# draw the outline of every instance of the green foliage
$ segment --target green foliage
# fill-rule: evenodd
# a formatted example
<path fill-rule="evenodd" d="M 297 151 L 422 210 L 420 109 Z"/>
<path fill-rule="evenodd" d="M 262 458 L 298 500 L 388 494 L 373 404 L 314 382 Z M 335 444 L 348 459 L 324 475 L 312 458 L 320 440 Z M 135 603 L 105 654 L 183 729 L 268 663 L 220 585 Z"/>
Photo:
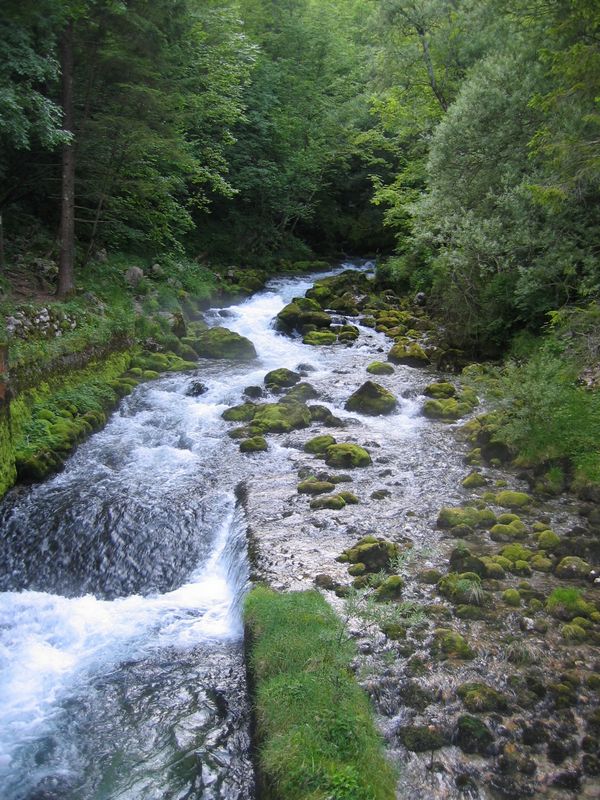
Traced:
<path fill-rule="evenodd" d="M 380 740 L 375 730 L 368 701 L 352 675 L 349 666 L 354 651 L 341 623 L 325 600 L 316 592 L 279 594 L 259 586 L 247 597 L 245 615 L 251 642 L 250 663 L 256 689 L 257 731 L 260 743 L 259 764 L 262 777 L 272 793 L 282 800 L 298 800 L 309 797 L 343 800 L 391 800 L 395 795 L 395 780 L 391 769 L 383 758 Z"/>

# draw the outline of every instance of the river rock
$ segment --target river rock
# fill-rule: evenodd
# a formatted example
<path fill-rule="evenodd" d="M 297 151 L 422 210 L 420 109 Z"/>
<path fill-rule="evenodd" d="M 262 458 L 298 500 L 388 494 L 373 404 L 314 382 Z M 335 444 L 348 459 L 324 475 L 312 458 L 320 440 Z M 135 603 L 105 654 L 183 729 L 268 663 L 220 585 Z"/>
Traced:
<path fill-rule="evenodd" d="M 275 391 L 281 391 L 282 389 L 291 387 L 298 383 L 301 377 L 299 373 L 293 371 L 286 368 L 280 368 L 271 371 L 265 375 L 264 382 L 268 389 Z"/>
<path fill-rule="evenodd" d="M 578 579 L 587 578 L 591 570 L 590 564 L 577 556 L 568 556 L 561 560 L 556 567 L 555 572 L 558 578 L 569 579 Z"/>
<path fill-rule="evenodd" d="M 397 408 L 397 401 L 393 394 L 382 386 L 369 380 L 364 383 L 347 401 L 345 405 L 346 410 L 353 411 L 372 416 L 390 414 Z"/>
<path fill-rule="evenodd" d="M 197 339 L 196 351 L 200 357 L 212 359 L 222 359 L 251 360 L 257 356 L 256 350 L 252 342 L 246 338 L 224 327 L 215 327 L 200 333 Z"/>

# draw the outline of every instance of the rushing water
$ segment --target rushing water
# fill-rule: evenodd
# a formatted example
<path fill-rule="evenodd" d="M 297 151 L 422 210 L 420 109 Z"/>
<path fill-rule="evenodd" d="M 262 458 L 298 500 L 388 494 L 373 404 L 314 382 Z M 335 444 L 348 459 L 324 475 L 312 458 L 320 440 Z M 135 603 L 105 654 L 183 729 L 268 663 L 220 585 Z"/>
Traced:
<path fill-rule="evenodd" d="M 265 291 L 232 308 L 207 312 L 209 324 L 224 324 L 253 340 L 259 359 L 244 366 L 201 361 L 196 374 L 168 376 L 140 386 L 121 405 L 106 427 L 78 448 L 60 475 L 26 490 L 14 490 L 0 508 L 0 676 L 0 795 L 6 800 L 44 800 L 220 798 L 244 800 L 253 796 L 253 778 L 249 752 L 249 726 L 241 636 L 240 603 L 248 578 L 244 516 L 236 501 L 236 488 L 254 470 L 281 470 L 286 450 L 274 444 L 267 463 L 240 455 L 238 446 L 227 437 L 221 411 L 241 400 L 245 386 L 262 383 L 266 371 L 283 366 L 294 368 L 307 357 L 302 342 L 279 335 L 272 327 L 273 317 L 294 296 L 303 294 L 312 283 L 310 279 L 273 280 Z M 201 397 L 187 396 L 191 384 L 200 379 L 208 389 Z M 312 351 L 311 360 L 318 370 L 322 356 Z"/>

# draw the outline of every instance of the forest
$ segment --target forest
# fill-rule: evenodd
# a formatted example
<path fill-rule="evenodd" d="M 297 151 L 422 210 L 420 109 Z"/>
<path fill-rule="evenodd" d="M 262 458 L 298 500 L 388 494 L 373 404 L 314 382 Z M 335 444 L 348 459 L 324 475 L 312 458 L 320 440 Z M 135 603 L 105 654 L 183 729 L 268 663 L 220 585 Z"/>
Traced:
<path fill-rule="evenodd" d="M 596 0 L 1 0 L 0 19 L 0 657 L 0 792 L 10 800 L 193 797 L 294 800 L 409 800 L 588 796 L 600 774 L 600 233 L 600 6 Z"/>

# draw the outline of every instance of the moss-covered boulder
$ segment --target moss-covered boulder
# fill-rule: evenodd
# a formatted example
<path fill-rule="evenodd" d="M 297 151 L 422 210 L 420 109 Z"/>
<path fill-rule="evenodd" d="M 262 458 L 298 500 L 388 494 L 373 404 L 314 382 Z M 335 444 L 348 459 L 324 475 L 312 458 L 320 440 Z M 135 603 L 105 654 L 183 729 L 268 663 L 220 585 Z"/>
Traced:
<path fill-rule="evenodd" d="M 347 443 L 330 445 L 326 451 L 326 456 L 325 460 L 328 466 L 341 469 L 365 467 L 370 466 L 372 462 L 368 451 L 358 445 Z"/>
<path fill-rule="evenodd" d="M 462 480 L 462 486 L 467 489 L 472 489 L 479 488 L 487 484 L 487 480 L 479 471 L 473 471 Z"/>
<path fill-rule="evenodd" d="M 506 710 L 508 706 L 507 700 L 505 696 L 492 687 L 484 683 L 474 682 L 468 682 L 461 685 L 457 688 L 457 693 L 463 702 L 468 711 L 473 713 L 496 712 L 501 712 Z"/>
<path fill-rule="evenodd" d="M 517 589 L 513 588 L 507 588 L 502 594 L 502 599 L 505 604 L 512 607 L 520 607 L 521 603 L 521 597 L 520 593 Z"/>
<path fill-rule="evenodd" d="M 302 494 L 317 495 L 323 494 L 331 492 L 335 489 L 335 484 L 328 481 L 322 481 L 314 479 L 308 479 L 298 484 L 297 491 Z"/>
<path fill-rule="evenodd" d="M 546 610 L 553 616 L 560 620 L 570 621 L 578 617 L 588 617 L 596 612 L 595 606 L 585 600 L 581 591 L 577 588 L 565 587 L 559 587 L 551 593 L 546 602 Z"/>
<path fill-rule="evenodd" d="M 375 591 L 374 596 L 377 601 L 381 602 L 400 599 L 401 597 L 404 584 L 402 577 L 395 575 L 391 575 L 380 584 Z"/>
<path fill-rule="evenodd" d="M 329 447 L 336 444 L 336 439 L 330 435 L 319 435 L 307 441 L 304 446 L 304 450 L 305 452 L 317 455 L 325 455 Z"/>
<path fill-rule="evenodd" d="M 374 416 L 379 415 L 384 415 L 392 413 L 397 408 L 397 401 L 393 394 L 377 383 L 370 381 L 366 381 L 360 388 L 350 396 L 345 405 L 346 410 Z"/>
<path fill-rule="evenodd" d="M 437 527 L 444 529 L 450 529 L 460 525 L 465 525 L 472 528 L 489 528 L 495 524 L 496 518 L 493 512 L 487 508 L 479 509 L 473 506 L 449 508 L 449 507 L 442 508 L 437 519 Z"/>
<path fill-rule="evenodd" d="M 255 416 L 258 406 L 254 403 L 248 402 L 243 404 L 226 409 L 222 414 L 222 418 L 227 421 L 236 422 L 244 422 L 251 421 Z"/>
<path fill-rule="evenodd" d="M 466 660 L 472 660 L 475 656 L 475 652 L 461 634 L 451 629 L 442 628 L 434 630 L 433 640 L 431 648 L 432 655 L 436 656 L 443 659 Z"/>
<path fill-rule="evenodd" d="M 356 505 L 360 503 L 358 497 L 353 493 L 349 491 L 342 491 L 337 494 L 345 501 L 346 505 Z"/>
<path fill-rule="evenodd" d="M 248 453 L 263 452 L 268 450 L 268 446 L 266 440 L 261 436 L 255 436 L 242 441 L 240 444 L 240 451 L 243 453 Z"/>
<path fill-rule="evenodd" d="M 434 399 L 448 399 L 456 396 L 456 388 L 452 383 L 441 381 L 429 384 L 424 390 L 424 394 Z"/>
<path fill-rule="evenodd" d="M 300 382 L 287 391 L 286 395 L 280 402 L 286 403 L 287 402 L 297 402 L 304 403 L 309 400 L 317 398 L 319 395 L 318 391 L 310 383 L 304 382 Z"/>
<path fill-rule="evenodd" d="M 519 519 L 515 519 L 508 524 L 504 524 L 498 523 L 490 528 L 490 536 L 494 542 L 507 542 L 524 539 L 527 535 L 527 528 Z"/>
<path fill-rule="evenodd" d="M 316 331 L 311 331 L 304 336 L 303 341 L 304 344 L 312 346 L 323 346 L 332 345 L 337 342 L 337 334 L 330 331 L 322 331 L 314 330 Z"/>
<path fill-rule="evenodd" d="M 417 726 L 411 725 L 400 728 L 398 735 L 403 745 L 409 750 L 415 752 L 430 752 L 438 749 L 444 746 L 447 742 L 442 732 L 434 726 Z"/>
<path fill-rule="evenodd" d="M 253 343 L 248 339 L 224 327 L 215 327 L 198 334 L 194 348 L 199 356 L 210 359 L 230 359 L 246 361 L 256 358 L 257 354 Z"/>
<path fill-rule="evenodd" d="M 501 507 L 513 509 L 522 509 L 531 505 L 532 500 L 531 496 L 526 493 L 516 491 L 506 490 L 496 494 L 496 503 Z"/>
<path fill-rule="evenodd" d="M 561 542 L 560 538 L 554 531 L 547 529 L 540 532 L 536 537 L 538 546 L 540 549 L 551 553 L 556 551 Z"/>
<path fill-rule="evenodd" d="M 375 375 L 390 375 L 395 372 L 394 367 L 388 362 L 375 361 L 370 363 L 367 367 L 367 373 Z"/>
<path fill-rule="evenodd" d="M 461 715 L 458 719 L 453 734 L 453 742 L 464 752 L 468 754 L 474 754 L 487 755 L 494 740 L 494 737 L 484 722 L 477 718 L 469 715 Z"/>
<path fill-rule="evenodd" d="M 481 579 L 476 573 L 468 572 L 463 573 L 450 573 L 442 578 L 439 582 L 437 586 L 439 593 L 456 604 L 471 605 L 481 605 L 484 601 L 486 596 L 484 591 L 481 586 Z"/>
<path fill-rule="evenodd" d="M 388 360 L 396 364 L 405 365 L 415 367 L 421 367 L 429 364 L 429 359 L 423 348 L 417 342 L 399 342 L 392 347 L 387 356 Z"/>
<path fill-rule="evenodd" d="M 286 388 L 290 388 L 299 382 L 301 378 L 300 374 L 286 368 L 281 368 L 270 371 L 266 374 L 264 380 L 266 387 L 272 391 L 280 391 Z"/>
<path fill-rule="evenodd" d="M 574 556 L 566 556 L 557 565 L 555 569 L 556 576 L 563 579 L 583 579 L 587 578 L 591 570 L 591 565 L 580 557 Z"/>
<path fill-rule="evenodd" d="M 346 505 L 344 499 L 339 495 L 327 495 L 323 496 L 317 497 L 310 502 L 310 508 L 314 510 L 342 510 Z"/>
<path fill-rule="evenodd" d="M 398 556 L 400 551 L 398 545 L 383 538 L 378 538 L 371 536 L 367 536 L 358 541 L 355 545 L 342 553 L 337 560 L 354 564 L 364 564 L 366 572 L 374 573 L 384 570 L 389 570 L 390 566 L 390 561 Z"/>
<path fill-rule="evenodd" d="M 266 433 L 287 433 L 293 430 L 309 427 L 311 420 L 310 411 L 304 404 L 291 402 L 287 403 L 281 402 L 277 403 L 262 404 L 257 407 L 251 425 L 253 432 L 258 435 Z"/>
<path fill-rule="evenodd" d="M 317 328 L 328 328 L 331 324 L 331 319 L 330 315 L 323 312 L 318 302 L 311 298 L 306 297 L 304 298 L 295 298 L 278 313 L 277 318 L 277 323 L 279 328 L 288 332 L 296 331 L 300 332 L 308 325 L 313 325 Z"/>

